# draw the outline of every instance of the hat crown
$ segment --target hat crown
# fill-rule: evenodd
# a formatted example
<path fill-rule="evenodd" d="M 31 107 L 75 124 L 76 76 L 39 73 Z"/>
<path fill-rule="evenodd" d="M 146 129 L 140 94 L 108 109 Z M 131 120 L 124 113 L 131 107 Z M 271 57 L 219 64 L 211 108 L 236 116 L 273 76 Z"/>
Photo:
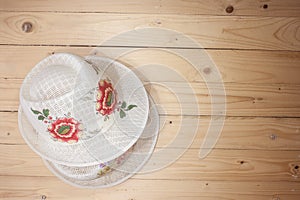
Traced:
<path fill-rule="evenodd" d="M 32 100 L 39 101 L 43 101 L 55 98 L 61 96 L 70 92 L 74 89 L 76 81 L 76 78 L 77 74 L 75 70 L 69 67 L 61 65 L 55 65 L 53 66 L 49 66 L 49 68 L 46 68 L 40 71 L 40 73 L 35 77 L 33 79 L 30 86 L 29 94 Z"/>
<path fill-rule="evenodd" d="M 99 72 L 103 74 L 100 68 L 97 72 L 89 64 L 77 56 L 69 54 L 57 54 L 46 58 L 39 63 L 32 71 L 31 75 L 28 76 L 24 82 L 21 92 L 21 103 L 29 120 L 39 133 L 41 133 L 41 136 L 49 138 L 49 127 L 64 132 L 72 131 L 71 125 L 77 129 L 80 133 L 85 132 L 82 136 L 80 141 L 93 137 L 97 134 L 101 133 L 109 128 L 113 122 L 112 120 L 104 120 L 104 116 L 97 116 L 95 108 L 95 94 Z M 61 138 L 63 142 L 78 142 L 79 136 L 69 140 Z M 45 123 L 37 123 L 37 118 Z M 63 123 L 65 128 L 58 129 Z M 54 120 L 60 120 L 59 123 Z M 47 112 L 46 116 L 43 111 Z M 74 123 L 71 123 L 72 119 Z"/>

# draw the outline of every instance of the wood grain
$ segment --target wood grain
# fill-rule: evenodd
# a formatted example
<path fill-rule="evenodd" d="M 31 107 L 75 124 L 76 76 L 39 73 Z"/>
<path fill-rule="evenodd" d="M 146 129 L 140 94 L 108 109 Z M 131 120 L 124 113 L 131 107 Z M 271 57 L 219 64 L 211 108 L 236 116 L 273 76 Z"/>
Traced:
<path fill-rule="evenodd" d="M 198 0 L 109 0 L 84 2 L 80 0 L 69 1 L 0 0 L 0 199 L 11 200 L 31 199 L 40 200 L 44 194 L 47 199 L 97 200 L 108 199 L 143 200 L 153 199 L 222 200 L 236 199 L 249 200 L 272 200 L 287 199 L 298 200 L 300 196 L 299 176 L 300 172 L 300 78 L 300 1 L 290 0 L 218 0 L 214 1 Z M 117 55 L 125 50 L 133 51 L 117 59 L 133 70 L 149 67 L 156 69 L 144 76 L 136 70 L 143 82 L 152 84 L 145 86 L 159 106 L 161 130 L 155 151 L 165 148 L 176 151 L 184 148 L 179 145 L 172 148 L 168 146 L 176 137 L 180 128 L 186 133 L 195 132 L 195 137 L 187 151 L 174 163 L 156 172 L 136 175 L 124 183 L 111 188 L 89 190 L 75 188 L 66 184 L 53 175 L 43 164 L 42 160 L 26 145 L 18 130 L 17 112 L 20 86 L 25 76 L 36 63 L 48 55 L 58 52 L 69 52 L 84 56 L 93 53 L 110 57 Z M 215 147 L 205 159 L 199 159 L 199 150 L 206 134 L 211 120 L 211 100 L 206 83 L 212 87 L 219 105 L 222 97 L 219 85 L 212 81 L 204 80 L 214 73 L 212 66 L 207 66 L 198 71 L 185 60 L 171 51 L 184 51 L 195 57 L 203 47 L 221 72 L 226 91 L 227 111 L 221 135 Z M 145 30 L 143 38 L 138 38 L 137 34 L 142 32 L 143 28 L 165 28 L 180 32 L 185 35 L 157 34 Z M 164 66 L 186 79 L 176 79 L 171 75 L 159 76 Z M 192 103 L 193 93 L 187 90 L 186 82 L 190 83 L 196 96 L 199 110 Z M 107 40 L 121 33 L 133 30 L 134 34 L 126 35 L 112 42 Z M 170 89 L 176 91 L 186 109 L 181 113 L 177 99 Z M 26 22 L 32 23 L 32 30 L 26 33 L 22 29 L 22 25 Z M 192 123 L 199 119 L 199 128 L 195 131 Z M 195 45 L 183 36 L 190 37 L 200 44 Z M 227 6 L 233 6 L 232 14 L 226 12 Z"/>
<path fill-rule="evenodd" d="M 41 60 L 52 53 L 67 52 L 83 56 L 89 55 L 92 51 L 97 52 L 99 56 L 106 56 L 115 57 L 123 51 L 128 53 L 117 58 L 118 61 L 133 69 L 134 68 L 156 63 L 167 67 L 178 72 L 190 82 L 203 82 L 203 72 L 198 72 L 185 60 L 165 49 L 147 49 L 121 48 L 115 47 L 111 48 L 107 47 L 96 48 L 88 47 L 71 47 L 33 46 L 0 46 L 0 78 L 24 78 L 35 65 Z M 275 84 L 300 84 L 300 80 L 298 74 L 300 74 L 300 52 L 280 51 L 269 51 L 227 50 L 206 50 L 207 54 L 211 57 L 221 74 L 224 83 L 252 83 Z M 149 80 L 156 81 L 174 81 L 174 77 L 164 76 L 163 80 L 159 80 L 155 70 L 151 75 L 148 72 Z M 17 54 L 18 59 L 15 59 Z"/>
<path fill-rule="evenodd" d="M 107 42 L 108 39 L 121 33 L 132 31 L 131 33 L 139 33 L 141 28 L 153 27 L 158 28 L 164 28 L 174 30 L 194 39 L 204 48 L 245 49 L 291 50 L 300 50 L 299 33 L 299 26 L 300 20 L 296 17 L 240 17 L 230 16 L 226 17 L 212 16 L 172 15 L 162 15 L 156 16 L 144 14 L 116 14 L 82 13 L 52 13 L 36 12 L 32 13 L 20 12 L 1 12 L 0 19 L 0 44 L 47 45 L 99 45 L 106 41 L 105 45 L 112 46 L 147 46 L 182 47 L 196 47 L 190 43 L 183 40 L 184 37 L 171 37 L 170 32 L 164 32 L 165 36 L 161 34 L 155 34 L 148 29 L 144 31 L 141 39 L 137 38 L 136 34 L 123 35 L 124 37 L 118 40 Z M 23 22 L 30 22 L 34 28 L 28 33 L 22 31 Z"/>
<path fill-rule="evenodd" d="M 198 149 L 189 149 L 183 154 L 184 155 L 169 166 L 150 173 L 136 175 L 135 178 L 141 179 L 158 180 L 162 180 L 166 179 L 171 180 L 206 180 L 239 181 L 262 181 L 266 180 L 271 181 L 285 181 L 298 182 L 300 181 L 299 177 L 300 171 L 298 168 L 300 164 L 300 151 L 276 151 L 276 152 L 265 150 L 241 150 L 215 149 L 203 160 L 199 159 L 198 154 Z M 1 158 L 0 176 L 53 176 L 44 165 L 40 157 L 33 152 L 27 145 L 0 145 Z M 160 161 L 157 160 L 155 165 L 160 166 Z M 159 151 L 158 147 L 155 151 Z"/>
<path fill-rule="evenodd" d="M 254 182 L 232 181 L 189 181 L 152 180 L 154 181 L 132 179 L 118 186 L 110 188 L 94 190 L 76 189 L 63 183 L 63 182 L 54 177 L 41 177 L 19 176 L 12 177 L 10 176 L 2 176 L 0 184 L 0 196 L 7 200 L 29 199 L 33 198 L 39 200 L 43 194 L 54 199 L 66 199 L 71 198 L 74 200 L 89 199 L 93 200 L 116 199 L 147 199 L 164 199 L 168 200 L 177 199 L 191 200 L 206 199 L 210 200 L 217 199 L 223 200 L 232 199 L 239 199 L 250 200 L 255 199 L 262 200 L 275 198 L 277 197 L 282 199 L 297 200 L 299 196 L 299 183 L 287 182 L 272 182 L 264 181 Z"/>
<path fill-rule="evenodd" d="M 74 12 L 94 12 L 117 13 L 136 13 L 169 14 L 189 14 L 212 15 L 243 15 L 274 16 L 300 16 L 299 12 L 300 6 L 299 1 L 291 0 L 280 1 L 282 0 L 262 1 L 243 0 L 241 1 L 233 0 L 229 1 L 223 0 L 212 1 L 200 0 L 191 0 L 187 1 L 175 0 L 129 0 L 125 1 L 119 0 L 106 0 L 98 1 L 94 0 L 87 3 L 83 3 L 79 0 L 73 0 L 72 2 L 55 0 L 56 1 L 41 1 L 37 2 L 33 0 L 25 0 L 21 1 L 13 0 L 0 0 L 0 10 L 5 11 L 27 11 Z M 225 9 L 229 6 L 235 7 L 232 13 L 227 13 Z"/>
<path fill-rule="evenodd" d="M 277 116 L 298 117 L 300 110 L 300 86 L 296 85 L 285 85 L 278 87 L 278 85 L 241 84 L 225 83 L 226 92 L 227 110 L 226 115 L 231 116 Z M 211 97 L 209 94 L 205 83 L 192 83 L 190 86 L 185 83 L 173 82 L 156 82 L 151 84 L 146 83 L 146 89 L 154 99 L 155 103 L 159 105 L 158 109 L 160 114 L 177 115 L 211 115 Z M 17 111 L 19 104 L 19 89 L 23 79 L 0 79 L 0 111 Z M 214 92 L 214 98 L 216 98 L 216 102 L 221 105 L 224 103 L 222 100 L 224 96 L 221 96 L 222 86 L 211 84 L 211 88 Z M 217 110 L 218 115 L 224 115 L 223 110 Z M 192 88 L 195 93 L 186 93 Z M 198 111 L 196 105 L 194 101 L 198 101 Z M 184 105 L 183 109 L 180 108 Z"/>
<path fill-rule="evenodd" d="M 272 150 L 276 151 L 281 150 L 300 150 L 300 118 L 264 118 L 242 117 L 227 117 L 220 137 L 215 147 L 217 149 L 238 149 L 243 150 L 247 149 L 252 150 Z M 170 142 L 176 138 L 181 127 L 185 132 L 195 132 L 195 137 L 190 148 L 199 149 L 204 137 L 207 133 L 208 126 L 211 119 L 207 116 L 201 116 L 199 119 L 199 129 L 193 128 L 194 124 L 191 122 L 197 117 L 189 116 L 182 117 L 189 123 L 183 124 L 182 123 L 181 117 L 175 116 L 160 116 L 160 133 L 158 142 L 156 146 L 160 148 L 167 147 Z M 25 145 L 25 143 L 19 132 L 17 122 L 18 124 L 17 113 L 15 112 L 0 112 L 1 121 L 0 122 L 0 143 L 10 145 Z"/>

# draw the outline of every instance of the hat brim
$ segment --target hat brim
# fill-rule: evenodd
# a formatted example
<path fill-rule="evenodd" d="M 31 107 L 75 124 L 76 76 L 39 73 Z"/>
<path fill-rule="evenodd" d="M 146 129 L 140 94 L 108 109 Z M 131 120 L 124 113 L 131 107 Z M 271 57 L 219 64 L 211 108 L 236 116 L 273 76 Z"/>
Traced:
<path fill-rule="evenodd" d="M 68 176 L 60 172 L 58 168 L 59 164 L 43 159 L 45 164 L 49 170 L 63 181 L 67 183 L 76 187 L 83 188 L 104 188 L 109 187 L 120 184 L 128 179 L 142 169 L 151 156 L 158 138 L 159 126 L 159 116 L 156 108 L 151 99 L 150 101 L 149 120 L 147 121 L 151 123 L 147 125 L 143 132 L 141 136 L 137 141 L 133 150 L 129 155 L 122 165 L 119 166 L 106 174 L 102 175 L 97 178 L 89 180 L 79 180 L 75 178 L 68 177 Z"/>

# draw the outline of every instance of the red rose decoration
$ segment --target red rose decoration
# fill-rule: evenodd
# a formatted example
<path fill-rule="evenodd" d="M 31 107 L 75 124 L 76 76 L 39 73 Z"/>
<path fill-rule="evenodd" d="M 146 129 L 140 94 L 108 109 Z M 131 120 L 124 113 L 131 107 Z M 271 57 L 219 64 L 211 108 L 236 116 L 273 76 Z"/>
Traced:
<path fill-rule="evenodd" d="M 107 80 L 100 80 L 98 84 L 97 98 L 96 109 L 98 112 L 104 116 L 107 115 L 109 115 L 114 111 L 116 103 L 116 94 L 113 88 L 111 83 Z"/>
<path fill-rule="evenodd" d="M 72 118 L 60 118 L 48 125 L 48 130 L 52 137 L 53 137 L 59 140 L 59 141 L 71 143 L 77 142 L 79 138 L 79 134 L 81 130 L 79 128 L 80 123 L 74 119 Z"/>

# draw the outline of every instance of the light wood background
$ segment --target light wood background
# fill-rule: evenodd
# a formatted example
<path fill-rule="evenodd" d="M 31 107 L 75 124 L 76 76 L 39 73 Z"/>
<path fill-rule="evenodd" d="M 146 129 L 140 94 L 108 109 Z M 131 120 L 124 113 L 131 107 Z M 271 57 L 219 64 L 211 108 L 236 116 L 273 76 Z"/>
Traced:
<path fill-rule="evenodd" d="M 72 200 L 93 199 L 113 199 L 136 200 L 159 199 L 258 199 L 280 200 L 293 199 L 300 199 L 300 19 L 300 0 L 217 0 L 213 1 L 201 0 L 136 0 L 70 1 L 0 0 L 0 159 L 0 199 L 15 200 L 21 199 L 38 200 L 44 195 L 47 200 L 68 199 Z M 48 55 L 58 52 L 69 52 L 86 56 L 95 46 L 119 33 L 141 27 L 159 27 L 173 29 L 193 38 L 202 45 L 218 67 L 222 75 L 226 90 L 227 112 L 224 129 L 218 142 L 210 154 L 203 160 L 198 159 L 199 148 L 207 131 L 211 110 L 211 103 L 209 94 L 203 79 L 195 73 L 187 62 L 172 55 L 158 50 L 166 47 L 163 43 L 155 49 L 144 47 L 118 59 L 132 68 L 155 61 L 173 68 L 181 73 L 191 84 L 197 96 L 201 116 L 196 114 L 192 105 L 183 113 L 179 113 L 177 100 L 164 88 L 153 85 L 150 92 L 163 108 L 160 112 L 162 124 L 157 149 L 162 148 L 172 140 L 179 129 L 181 117 L 192 120 L 196 118 L 200 119 L 200 128 L 191 146 L 181 158 L 168 167 L 154 173 L 134 176 L 123 184 L 111 188 L 94 190 L 74 188 L 62 182 L 47 170 L 42 161 L 25 143 L 19 133 L 17 123 L 18 96 L 20 85 L 24 77 L 37 62 Z M 159 83 L 167 82 L 174 87 L 187 99 L 185 103 L 189 105 L 189 95 L 185 91 L 184 84 L 171 79 L 154 80 Z M 134 43 L 121 43 L 99 48 L 103 51 L 116 52 L 124 48 L 134 48 Z M 24 22 L 32 22 L 32 30 L 24 33 L 22 26 Z M 229 6 L 234 7 L 231 13 L 226 12 Z M 177 48 L 170 43 L 168 47 Z"/>

